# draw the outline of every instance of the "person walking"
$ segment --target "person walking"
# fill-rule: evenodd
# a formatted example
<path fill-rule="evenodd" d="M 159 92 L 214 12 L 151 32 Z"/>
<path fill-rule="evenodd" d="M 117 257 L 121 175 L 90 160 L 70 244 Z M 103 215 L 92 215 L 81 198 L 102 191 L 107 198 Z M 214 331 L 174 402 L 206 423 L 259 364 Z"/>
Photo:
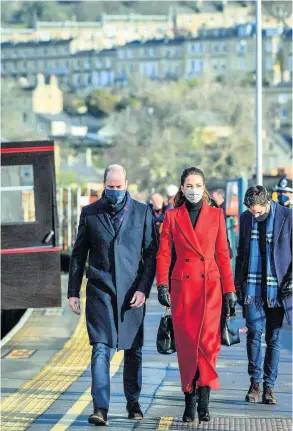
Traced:
<path fill-rule="evenodd" d="M 155 274 L 157 246 L 157 238 L 151 212 L 148 206 L 133 200 L 127 190 L 127 180 L 124 168 L 118 165 L 111 165 L 104 172 L 104 190 L 101 199 L 83 208 L 81 214 L 77 237 L 73 248 L 69 274 L 68 295 L 70 308 L 75 314 L 80 314 L 80 291 L 85 264 L 89 252 L 89 260 L 86 275 L 88 279 L 86 291 L 86 321 L 89 338 L 92 349 L 91 369 L 92 375 L 92 394 L 94 409 L 88 420 L 90 424 L 101 425 L 109 424 L 107 418 L 110 396 L 110 359 L 115 350 L 124 350 L 124 388 L 129 419 L 141 419 L 143 415 L 139 403 L 142 381 L 142 363 L 143 327 L 145 312 L 145 302 L 149 295 Z"/>
<path fill-rule="evenodd" d="M 149 205 L 151 209 L 155 226 L 157 230 L 157 234 L 159 235 L 161 231 L 163 221 L 164 221 L 166 211 L 173 208 L 173 207 L 170 203 L 166 204 L 164 203 L 164 199 L 162 195 L 158 193 L 154 193 L 152 196 L 152 201 Z"/>
<path fill-rule="evenodd" d="M 243 314 L 246 319 L 247 335 L 248 374 L 251 382 L 246 398 L 247 402 L 258 402 L 260 393 L 260 386 L 263 379 L 263 387 L 262 402 L 266 404 L 276 404 L 277 400 L 274 393 L 274 386 L 277 378 L 280 353 L 280 336 L 284 315 L 284 310 L 282 303 L 283 295 L 292 297 L 292 211 L 270 200 L 268 191 L 262 186 L 258 185 L 249 188 L 246 192 L 244 202 L 248 209 L 240 217 L 240 229 L 235 270 L 235 280 L 238 302 L 243 308 Z M 266 352 L 262 371 L 262 334 L 265 329 Z"/>
<path fill-rule="evenodd" d="M 215 189 L 211 194 L 211 198 L 215 201 L 218 206 L 219 207 L 223 209 L 225 218 L 226 220 L 226 208 L 225 195 L 225 191 L 222 189 Z"/>
<path fill-rule="evenodd" d="M 287 177 L 282 177 L 284 178 L 281 178 L 275 190 L 277 193 L 278 199 L 278 203 L 281 205 L 291 209 L 293 208 L 293 195 L 292 180 Z"/>
<path fill-rule="evenodd" d="M 196 386 L 198 390 L 198 417 L 200 421 L 210 421 L 209 398 L 211 389 L 219 389 L 218 375 L 216 371 L 216 363 L 220 348 L 220 324 L 222 304 L 229 309 L 236 305 L 236 296 L 229 254 L 223 209 L 208 206 L 209 198 L 205 185 L 205 177 L 203 172 L 195 166 L 184 170 L 181 177 L 181 186 L 175 198 L 175 208 L 167 212 L 163 225 L 157 262 L 158 301 L 163 305 L 171 308 L 182 389 L 185 395 L 185 410 L 183 416 L 183 422 L 190 422 L 195 419 L 196 401 Z M 177 259 L 171 277 L 171 285 L 167 282 L 171 258 L 171 252 L 173 243 L 176 250 Z"/>

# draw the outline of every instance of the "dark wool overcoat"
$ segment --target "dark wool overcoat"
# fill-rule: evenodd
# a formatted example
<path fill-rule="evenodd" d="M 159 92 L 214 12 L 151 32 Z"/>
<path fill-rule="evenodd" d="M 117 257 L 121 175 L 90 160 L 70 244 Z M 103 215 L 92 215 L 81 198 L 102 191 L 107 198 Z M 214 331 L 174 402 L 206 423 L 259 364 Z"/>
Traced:
<path fill-rule="evenodd" d="M 150 209 L 144 204 L 129 198 L 127 202 L 127 210 L 117 235 L 111 223 L 111 218 L 106 211 L 105 199 L 103 198 L 83 208 L 81 215 L 77 236 L 72 253 L 69 276 L 68 297 L 79 297 L 85 264 L 88 256 L 88 268 L 86 274 L 88 280 L 86 291 L 86 320 L 90 343 L 101 342 L 118 349 L 129 349 L 142 346 L 143 342 L 143 324 L 145 312 L 145 306 L 138 308 L 130 308 L 130 302 L 135 291 L 143 291 L 148 298 L 153 283 L 156 267 L 157 238 Z"/>

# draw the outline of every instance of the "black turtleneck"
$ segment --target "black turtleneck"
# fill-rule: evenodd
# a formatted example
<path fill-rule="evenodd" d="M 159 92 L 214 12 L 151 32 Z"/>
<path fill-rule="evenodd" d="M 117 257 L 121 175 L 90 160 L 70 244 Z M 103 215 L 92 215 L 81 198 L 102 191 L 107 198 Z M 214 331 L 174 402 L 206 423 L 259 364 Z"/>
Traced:
<path fill-rule="evenodd" d="M 202 207 L 202 199 L 197 203 L 192 203 L 188 201 L 186 201 L 186 207 L 189 214 L 192 225 L 195 227 L 200 211 Z"/>

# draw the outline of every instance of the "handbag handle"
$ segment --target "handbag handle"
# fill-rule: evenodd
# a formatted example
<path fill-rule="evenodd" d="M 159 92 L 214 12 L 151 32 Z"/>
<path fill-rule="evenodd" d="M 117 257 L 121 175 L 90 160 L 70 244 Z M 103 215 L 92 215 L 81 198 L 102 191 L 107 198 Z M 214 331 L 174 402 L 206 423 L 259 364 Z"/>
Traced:
<path fill-rule="evenodd" d="M 165 311 L 163 316 L 165 317 L 167 315 L 171 315 L 171 311 L 170 307 L 165 307 Z"/>

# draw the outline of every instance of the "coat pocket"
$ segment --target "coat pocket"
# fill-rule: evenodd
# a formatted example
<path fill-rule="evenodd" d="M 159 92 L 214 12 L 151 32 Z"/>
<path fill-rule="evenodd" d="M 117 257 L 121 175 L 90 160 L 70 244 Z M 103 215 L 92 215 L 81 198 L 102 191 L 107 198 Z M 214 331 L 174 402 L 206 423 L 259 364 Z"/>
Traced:
<path fill-rule="evenodd" d="M 209 280 L 215 280 L 221 277 L 220 276 L 219 270 L 212 270 L 214 271 L 209 271 L 207 274 L 208 281 Z"/>
<path fill-rule="evenodd" d="M 179 280 L 179 281 L 183 279 L 183 272 L 181 271 L 173 271 L 172 275 L 171 276 L 171 280 Z"/>

